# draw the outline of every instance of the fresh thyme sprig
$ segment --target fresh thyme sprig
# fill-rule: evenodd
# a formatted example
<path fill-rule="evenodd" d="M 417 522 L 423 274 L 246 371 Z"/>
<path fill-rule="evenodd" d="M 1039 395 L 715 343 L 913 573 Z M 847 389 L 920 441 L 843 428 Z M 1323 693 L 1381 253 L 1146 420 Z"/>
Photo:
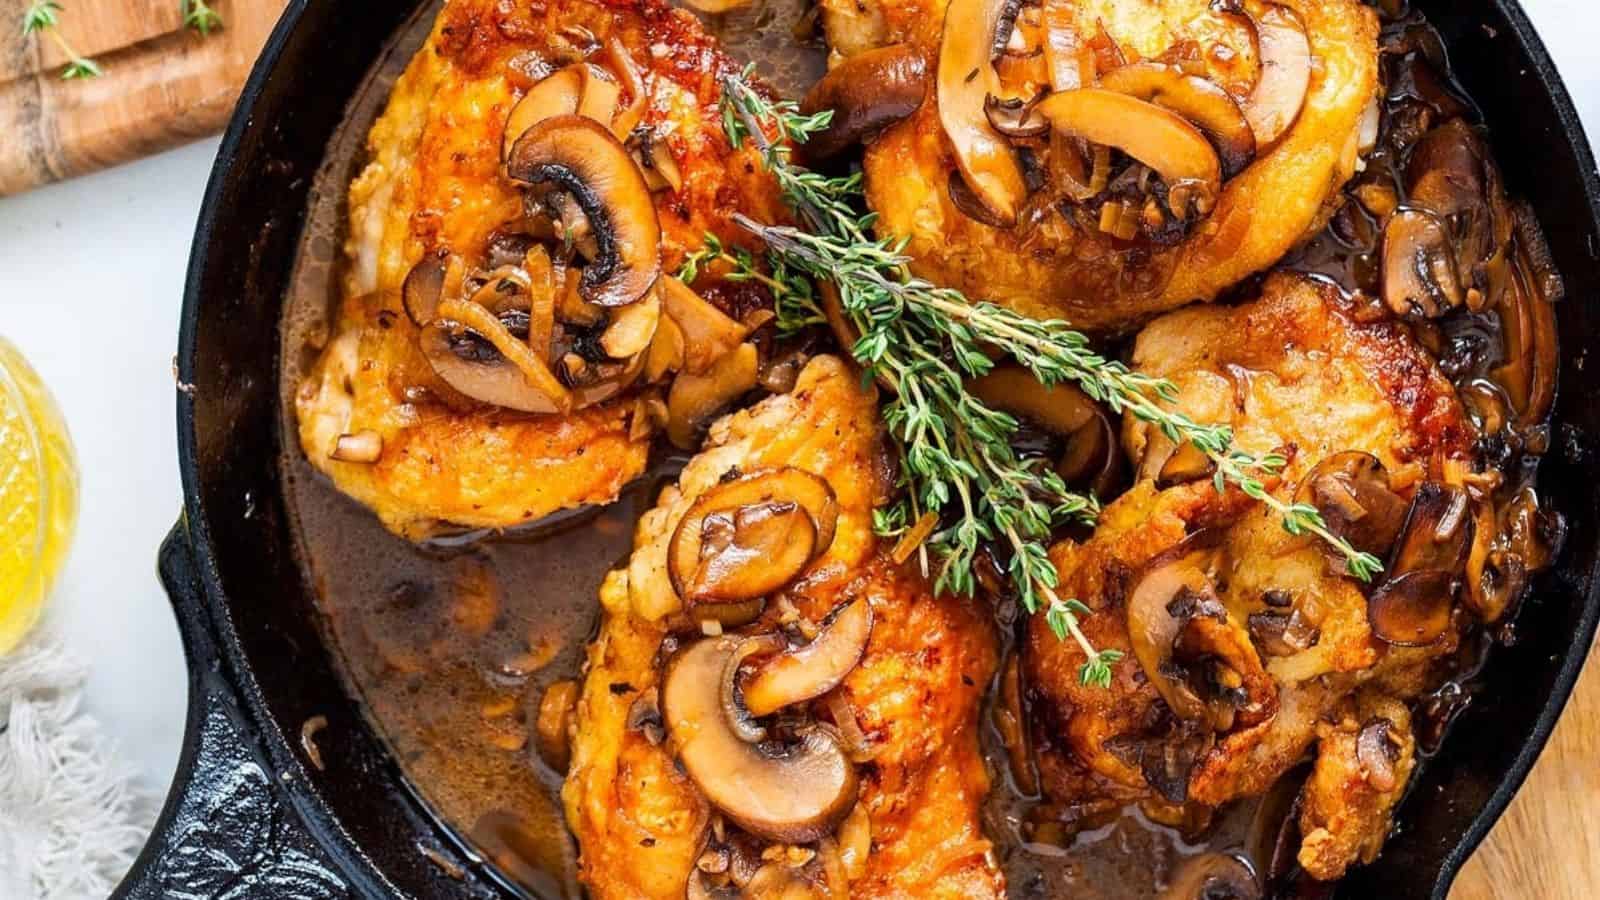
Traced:
<path fill-rule="evenodd" d="M 25 11 L 23 16 L 22 33 L 25 36 L 37 33 L 48 36 L 69 59 L 59 76 L 64 80 L 73 80 L 97 77 L 104 73 L 101 68 L 93 59 L 80 55 L 61 34 L 58 28 L 60 14 L 63 10 L 62 4 L 53 0 L 34 0 Z"/>
<path fill-rule="evenodd" d="M 1073 638 L 1087 657 L 1079 675 L 1084 684 L 1108 685 L 1119 651 L 1094 649 L 1078 624 L 1088 607 L 1056 595 L 1057 573 L 1044 548 L 1053 527 L 1069 520 L 1093 521 L 1098 500 L 1070 491 L 1052 469 L 1018 457 L 1009 442 L 1018 425 L 1012 416 L 987 406 L 966 390 L 964 382 L 993 368 L 992 349 L 1012 356 L 1046 386 L 1070 381 L 1118 413 L 1129 414 L 1158 428 L 1173 444 L 1192 443 L 1213 462 L 1218 491 L 1231 484 L 1278 512 L 1290 534 L 1314 533 L 1344 553 L 1350 574 L 1368 581 L 1382 566 L 1330 532 L 1314 506 L 1284 503 L 1267 492 L 1261 478 L 1279 473 L 1287 461 L 1279 454 L 1253 456 L 1235 448 L 1230 427 L 1201 424 L 1162 405 L 1178 398 L 1172 382 L 1135 372 L 1094 352 L 1085 337 L 1060 320 L 1034 320 L 990 303 L 978 303 L 910 274 L 903 240 L 871 236 L 875 214 L 860 212 L 860 175 L 828 177 L 792 164 L 790 148 L 828 125 L 830 114 L 801 115 L 793 103 L 770 101 L 749 86 L 747 73 L 723 79 L 722 108 L 725 129 L 735 146 L 754 145 L 805 228 L 761 223 L 736 213 L 733 220 L 764 241 L 771 273 L 762 276 L 751 254 L 710 245 L 686 266 L 691 276 L 714 257 L 728 260 L 733 277 L 759 279 L 774 289 L 780 326 L 800 327 L 823 319 L 822 311 L 806 279 L 834 284 L 844 313 L 862 337 L 849 350 L 868 372 L 894 388 L 883 418 L 902 449 L 905 499 L 875 515 L 879 532 L 896 535 L 929 510 L 942 511 L 955 504 L 954 524 L 929 536 L 918 552 L 939 556 L 936 590 L 973 591 L 975 557 L 984 543 L 1000 544 L 1010 552 L 1008 572 L 1029 612 L 1044 608 L 1048 624 L 1060 639 Z"/>
<path fill-rule="evenodd" d="M 223 27 L 223 21 L 220 15 L 207 4 L 206 0 L 183 0 L 184 22 L 185 26 L 194 30 L 205 36 L 209 36 L 213 30 L 217 30 Z"/>

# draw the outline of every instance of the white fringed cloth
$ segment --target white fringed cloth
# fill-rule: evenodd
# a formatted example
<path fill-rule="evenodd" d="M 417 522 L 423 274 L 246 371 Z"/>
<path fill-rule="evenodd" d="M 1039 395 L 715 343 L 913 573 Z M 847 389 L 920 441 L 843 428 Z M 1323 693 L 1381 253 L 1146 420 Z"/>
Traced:
<path fill-rule="evenodd" d="M 104 900 L 122 878 L 148 836 L 156 807 L 151 798 L 136 786 L 133 771 L 119 760 L 114 746 L 93 719 L 79 710 L 87 669 L 40 629 L 9 655 L 0 658 L 0 900 Z"/>

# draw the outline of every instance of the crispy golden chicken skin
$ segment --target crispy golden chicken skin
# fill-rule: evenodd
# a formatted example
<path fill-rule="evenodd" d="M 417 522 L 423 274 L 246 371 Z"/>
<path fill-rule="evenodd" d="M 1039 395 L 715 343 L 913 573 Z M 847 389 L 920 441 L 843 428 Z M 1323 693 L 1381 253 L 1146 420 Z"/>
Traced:
<path fill-rule="evenodd" d="M 1214 296 L 1251 274 L 1265 269 L 1321 226 L 1341 185 L 1357 170 L 1361 141 L 1375 137 L 1378 84 L 1377 16 L 1355 0 L 1290 0 L 1229 6 L 1207 0 L 1044 0 L 1041 6 L 1025 6 L 1019 20 L 1017 46 L 1039 47 L 1001 56 L 996 69 L 1002 95 L 1024 99 L 1046 90 L 1108 86 L 1178 109 L 1168 90 L 1189 72 L 1210 83 L 1200 93 L 1216 98 L 1219 86 L 1239 107 L 1268 109 L 1269 99 L 1251 100 L 1258 84 L 1285 75 L 1284 44 L 1272 36 L 1302 31 L 1305 69 L 1303 104 L 1288 104 L 1277 125 L 1268 113 L 1249 115 L 1255 134 L 1235 134 L 1236 153 L 1249 163 L 1234 173 L 1224 152 L 1220 188 L 1192 213 L 1179 213 L 1178 191 L 1148 189 L 1151 173 L 1113 150 L 1109 184 L 1084 178 L 1083 197 L 1064 198 L 1058 160 L 1084 154 L 1051 137 L 1016 141 L 1029 155 L 1008 179 L 1028 192 L 1011 226 L 994 227 L 952 200 L 951 176 L 965 172 L 941 116 L 941 89 L 934 78 L 918 111 L 869 142 L 864 161 L 867 194 L 883 232 L 904 237 L 918 275 L 1040 318 L 1060 318 L 1091 332 L 1127 331 L 1162 311 Z M 937 72 L 946 0 L 822 0 L 830 46 L 844 58 L 885 45 L 908 44 L 927 58 L 926 71 Z M 1146 147 L 1129 151 L 1160 169 L 1158 155 L 1171 153 L 1173 131 L 1199 140 L 1198 132 L 1162 113 L 1148 117 L 1164 138 L 1097 97 L 1091 98 L 1101 110 L 1081 114 L 1097 140 L 1137 139 Z M 1065 76 L 1051 56 L 1053 42 L 1081 55 Z M 1113 70 L 1135 71 L 1145 64 L 1139 78 L 1113 78 Z M 974 109 L 970 128 L 986 128 Z M 1295 23 L 1286 32 L 1270 23 Z M 966 103 L 982 102 L 981 88 Z"/>
<path fill-rule="evenodd" d="M 1251 453 L 1282 452 L 1289 463 L 1266 487 L 1279 499 L 1313 503 L 1331 520 L 1340 508 L 1352 514 L 1342 533 L 1384 557 L 1383 542 L 1403 547 L 1373 587 L 1374 613 L 1361 586 L 1317 538 L 1286 533 L 1277 514 L 1239 493 L 1217 494 L 1205 467 L 1188 464 L 1165 437 L 1130 419 L 1123 444 L 1142 473 L 1137 485 L 1106 508 L 1090 540 L 1058 544 L 1050 553 L 1062 577 L 1062 593 L 1088 604 L 1082 630 L 1096 647 L 1123 650 L 1109 690 L 1082 686 L 1077 675 L 1083 652 L 1032 622 L 1025 655 L 1036 744 L 1046 788 L 1060 802 L 1092 808 L 1138 800 L 1174 813 L 1188 803 L 1209 807 L 1262 792 L 1316 747 L 1316 770 L 1305 789 L 1303 866 L 1317 878 L 1337 878 L 1351 862 L 1373 856 L 1412 764 L 1413 739 L 1401 699 L 1414 697 L 1429 684 L 1431 664 L 1454 652 L 1463 618 L 1450 608 L 1450 587 L 1433 584 L 1432 603 L 1445 617 L 1407 633 L 1375 601 L 1403 568 L 1460 567 L 1457 538 L 1467 513 L 1469 429 L 1453 389 L 1404 328 L 1388 321 L 1362 322 L 1362 312 L 1333 288 L 1297 276 L 1275 275 L 1266 280 L 1260 299 L 1238 308 L 1197 308 L 1168 314 L 1141 331 L 1132 357 L 1135 369 L 1172 380 L 1181 392 L 1175 407 L 1199 421 L 1231 424 L 1239 447 Z M 1386 477 L 1385 493 L 1362 493 L 1372 481 L 1329 480 L 1332 460 L 1354 461 L 1348 471 L 1371 474 L 1374 458 Z M 1453 515 L 1429 518 L 1425 498 L 1460 498 Z"/>
<path fill-rule="evenodd" d="M 347 296 L 333 323 L 333 339 L 297 396 L 300 443 L 310 459 L 339 489 L 372 509 L 390 529 L 412 538 L 424 537 L 440 525 L 504 528 L 576 505 L 607 502 L 644 468 L 652 430 L 641 419 L 632 391 L 568 415 L 531 415 L 471 401 L 444 384 L 419 348 L 419 330 L 402 309 L 401 285 L 424 255 L 452 253 L 478 265 L 497 229 L 524 214 L 524 194 L 504 174 L 501 159 L 506 120 L 519 98 L 548 74 L 585 59 L 615 67 L 612 48 L 619 47 L 639 73 L 647 99 L 641 123 L 652 131 L 654 152 L 669 152 L 681 174 L 682 187 L 654 194 L 661 235 L 661 262 L 668 272 L 709 232 L 736 242 L 742 239 L 726 218 L 736 208 L 766 220 L 780 219 L 781 204 L 767 177 L 728 146 L 717 119 L 717 77 L 734 69 L 690 15 L 659 1 L 504 3 L 493 0 L 450 0 L 399 81 L 367 140 L 372 159 L 350 188 Z M 382 444 L 375 462 L 333 459 L 339 436 L 370 433 Z M 635 100 L 625 84 L 619 102 Z"/>
<path fill-rule="evenodd" d="M 975 734 L 981 694 L 995 666 L 994 637 L 984 614 L 968 600 L 934 596 L 921 578 L 884 558 L 871 529 L 871 510 L 890 489 L 874 395 L 854 370 L 830 356 L 809 362 L 792 393 L 773 396 L 714 425 L 707 445 L 638 524 L 632 559 L 609 575 L 602 588 L 603 624 L 590 652 L 574 730 L 572 761 L 562 798 L 580 847 L 582 880 L 596 898 L 682 898 L 699 862 L 710 878 L 742 884 L 754 868 L 784 864 L 796 896 L 835 896 L 843 877 L 851 897 L 1001 898 L 1002 877 L 979 827 L 979 807 L 989 784 Z M 673 723 L 640 716 L 662 692 L 662 662 L 702 638 L 699 629 L 684 631 L 681 605 L 666 572 L 667 541 L 693 503 L 734 470 L 750 473 L 788 465 L 826 479 L 838 502 L 837 528 L 829 548 L 744 633 L 771 631 L 785 615 L 820 623 L 839 604 L 866 599 L 874 618 L 864 655 L 837 688 L 809 703 L 809 714 L 836 727 L 839 710 L 848 710 L 870 749 L 871 761 L 858 766 L 859 794 L 837 833 L 795 848 L 757 840 L 720 816 L 673 754 Z M 789 789 L 801 793 L 815 786 L 796 782 Z"/>

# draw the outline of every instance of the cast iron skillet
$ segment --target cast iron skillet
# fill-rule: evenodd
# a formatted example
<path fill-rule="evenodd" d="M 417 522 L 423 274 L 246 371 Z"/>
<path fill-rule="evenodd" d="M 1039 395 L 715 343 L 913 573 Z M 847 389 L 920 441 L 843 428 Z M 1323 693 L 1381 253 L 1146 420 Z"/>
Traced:
<path fill-rule="evenodd" d="M 188 731 L 178 775 L 154 836 L 115 898 L 507 897 L 517 893 L 428 814 L 341 684 L 294 552 L 279 477 L 278 322 L 313 175 L 359 81 L 422 0 L 388 4 L 295 1 L 267 43 L 221 146 L 201 211 L 188 276 L 179 343 L 178 429 L 185 513 L 160 550 L 160 569 L 182 631 L 190 667 Z M 1338 890 L 1341 897 L 1444 898 L 1455 873 L 1509 802 L 1544 744 L 1571 690 L 1600 615 L 1595 576 L 1600 554 L 1600 515 L 1593 486 L 1600 478 L 1591 437 L 1600 433 L 1600 367 L 1572 364 L 1600 334 L 1594 299 L 1600 292 L 1600 179 L 1572 105 L 1542 45 L 1515 0 L 1427 0 L 1420 4 L 1447 40 L 1460 79 L 1484 112 L 1509 188 L 1535 206 L 1569 290 L 1558 311 L 1564 362 L 1553 436 L 1541 483 L 1570 524 L 1569 542 L 1557 568 L 1539 581 L 1518 623 L 1518 641 L 1493 653 L 1485 687 L 1458 721 L 1441 755 L 1426 767 L 1380 860 L 1353 873 Z M 302 724 L 321 715 L 328 724 L 315 736 L 326 770 L 311 765 L 302 744 Z"/>

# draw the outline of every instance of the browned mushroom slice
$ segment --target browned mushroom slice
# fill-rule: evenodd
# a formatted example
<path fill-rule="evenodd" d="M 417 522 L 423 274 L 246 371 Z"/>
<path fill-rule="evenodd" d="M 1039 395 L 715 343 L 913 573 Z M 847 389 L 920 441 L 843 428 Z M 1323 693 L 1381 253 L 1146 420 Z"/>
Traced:
<path fill-rule="evenodd" d="M 465 278 L 465 267 L 460 258 L 453 255 L 442 257 L 436 254 L 429 254 L 416 264 L 407 275 L 402 284 L 402 304 L 411 321 L 420 327 L 426 325 L 436 317 L 439 303 L 444 296 L 458 296 Z"/>
<path fill-rule="evenodd" d="M 1296 490 L 1294 500 L 1317 508 L 1331 532 L 1349 541 L 1356 549 L 1382 557 L 1386 556 L 1399 533 L 1407 512 L 1407 503 L 1391 489 L 1387 471 L 1376 457 L 1360 451 L 1347 451 L 1334 454 L 1320 461 L 1301 481 Z"/>
<path fill-rule="evenodd" d="M 827 127 L 810 138 L 803 146 L 808 159 L 818 160 L 830 158 L 912 113 L 922 103 L 926 90 L 926 69 L 922 54 L 909 44 L 896 44 L 855 54 L 835 66 L 809 90 L 801 104 L 801 113 L 809 115 L 831 109 L 832 117 Z"/>
<path fill-rule="evenodd" d="M 1368 600 L 1368 620 L 1374 635 L 1385 642 L 1399 646 L 1426 646 L 1438 640 L 1449 627 L 1454 599 L 1456 581 L 1450 572 L 1431 569 L 1407 572 L 1387 581 L 1376 589 Z"/>
<path fill-rule="evenodd" d="M 1472 539 L 1475 525 L 1467 492 L 1461 487 L 1433 482 L 1423 482 L 1414 495 L 1399 538 L 1387 569 L 1394 577 L 1422 569 L 1456 573 L 1460 568 Z"/>
<path fill-rule="evenodd" d="M 748 601 L 782 587 L 831 544 L 837 522 L 838 504 L 826 480 L 797 468 L 784 467 L 752 472 L 719 484 L 700 496 L 679 521 L 668 547 L 668 574 L 678 595 L 689 606 Z"/>
<path fill-rule="evenodd" d="M 1402 749 L 1394 733 L 1394 724 L 1387 717 L 1375 716 L 1364 723 L 1357 737 L 1356 757 L 1365 780 L 1376 790 L 1386 792 L 1394 789 L 1398 784 L 1396 768 Z"/>
<path fill-rule="evenodd" d="M 870 604 L 864 596 L 840 608 L 813 641 L 804 646 L 778 655 L 767 661 L 743 684 L 744 704 L 751 714 L 758 717 L 768 715 L 787 706 L 820 696 L 835 688 L 857 664 L 865 652 L 872 628 L 873 616 Z"/>
<path fill-rule="evenodd" d="M 745 638 L 729 656 L 721 677 L 720 698 L 725 718 L 731 728 L 741 739 L 755 744 L 767 739 L 767 730 L 756 722 L 754 714 L 743 703 L 741 685 L 744 664 L 752 658 L 770 656 L 788 649 L 788 641 L 781 633 L 767 632 Z"/>
<path fill-rule="evenodd" d="M 603 306 L 618 306 L 637 301 L 651 289 L 660 273 L 660 228 L 656 210 L 641 172 L 620 142 L 602 125 L 582 116 L 557 116 L 534 124 L 517 140 L 507 164 L 507 174 L 519 182 L 558 189 L 569 194 L 591 225 L 597 253 L 583 270 L 578 290 L 584 300 Z"/>
<path fill-rule="evenodd" d="M 721 700 L 722 675 L 741 638 L 727 636 L 700 641 L 679 652 L 668 664 L 662 683 L 661 709 L 683 768 L 713 806 L 731 821 L 758 837 L 789 843 L 804 843 L 832 833 L 857 800 L 857 774 L 834 737 L 822 728 L 809 728 L 794 745 L 772 753 L 767 744 L 754 744 L 741 739 L 729 725 Z"/>
<path fill-rule="evenodd" d="M 1306 99 L 1313 64 L 1310 43 L 1303 24 L 1292 11 L 1274 4 L 1264 4 L 1265 11 L 1252 17 L 1257 32 L 1260 58 L 1260 77 L 1242 108 L 1254 134 L 1257 148 L 1264 149 L 1276 142 L 1295 122 Z"/>
<path fill-rule="evenodd" d="M 1006 4 L 1003 0 L 952 0 L 946 10 L 935 83 L 936 100 L 941 126 L 950 141 L 961 176 L 995 221 L 1012 224 L 1027 191 L 1021 167 L 1008 141 L 990 126 L 984 111 L 986 97 L 999 93 L 998 77 L 991 60 L 991 50 Z"/>
<path fill-rule="evenodd" d="M 421 349 L 437 375 L 457 391 L 473 399 L 506 408 L 535 413 L 565 413 L 575 405 L 572 394 L 551 371 L 542 358 L 515 336 L 493 315 L 480 306 L 463 301 L 447 300 L 440 302 L 438 316 L 422 330 Z"/>
<path fill-rule="evenodd" d="M 1206 79 L 1185 73 L 1179 66 L 1144 61 L 1119 67 L 1101 76 L 1100 87 L 1148 101 L 1179 114 L 1197 127 L 1213 141 L 1220 157 L 1223 177 L 1231 177 L 1246 167 L 1255 155 L 1256 139 L 1249 123 L 1236 102 L 1220 86 Z"/>
<path fill-rule="evenodd" d="M 1123 479 L 1123 457 L 1120 451 L 1116 430 L 1110 418 L 1103 409 L 1097 409 L 1094 419 L 1067 436 L 1065 448 L 1056 467 L 1057 472 L 1070 487 L 1081 486 L 1097 497 L 1110 498 Z"/>
<path fill-rule="evenodd" d="M 560 69 L 537 83 L 514 106 L 506 122 L 501 156 L 509 158 L 516 141 L 534 124 L 554 117 L 576 114 L 583 90 L 584 72 L 576 66 Z"/>
<path fill-rule="evenodd" d="M 759 379 L 759 354 L 753 344 L 743 343 L 721 358 L 702 374 L 681 373 L 674 379 L 667 398 L 667 432 L 669 439 L 675 446 L 685 449 L 695 449 L 703 428 L 718 414 L 739 398 L 756 387 Z"/>
<path fill-rule="evenodd" d="M 1220 731 L 1261 723 L 1276 711 L 1277 685 L 1266 672 L 1245 630 L 1234 623 L 1216 594 L 1206 568 L 1214 563 L 1214 550 L 1207 546 L 1220 535 L 1199 531 L 1150 564 L 1131 591 L 1126 605 L 1130 644 L 1147 678 L 1176 715 Z"/>
<path fill-rule="evenodd" d="M 1192 185 L 1211 198 L 1216 198 L 1221 182 L 1221 168 L 1218 154 L 1200 131 L 1183 118 L 1168 110 L 1126 94 L 1098 88 L 1087 88 L 1053 94 L 1039 103 L 1037 111 L 1049 119 L 1057 130 L 1095 143 L 1118 148 L 1158 172 L 1170 186 Z"/>
<path fill-rule="evenodd" d="M 1382 258 L 1382 292 L 1385 302 L 1396 315 L 1418 318 L 1435 318 L 1464 303 L 1465 293 L 1456 265 L 1455 250 L 1448 230 L 1443 222 L 1430 213 L 1419 209 L 1403 209 L 1390 216 L 1384 228 Z"/>
<path fill-rule="evenodd" d="M 1157 564 L 1143 575 L 1129 596 L 1127 610 L 1130 645 L 1146 676 L 1175 714 L 1182 718 L 1196 721 L 1207 717 L 1205 702 L 1182 680 L 1172 677 L 1171 654 L 1183 623 L 1168 607 L 1183 594 L 1210 595 L 1211 591 L 1210 579 L 1192 557 L 1183 557 Z"/>
<path fill-rule="evenodd" d="M 1030 372 L 1018 365 L 1002 365 L 968 383 L 968 389 L 987 405 L 1018 415 L 1060 436 L 1070 435 L 1091 421 L 1097 410 L 1096 404 L 1075 386 L 1064 384 L 1044 386 Z"/>
<path fill-rule="evenodd" d="M 684 345 L 682 370 L 693 375 L 705 373 L 711 366 L 738 347 L 747 334 L 747 329 L 698 294 L 676 277 L 667 276 L 659 283 L 664 315 L 673 320 L 682 333 Z"/>

